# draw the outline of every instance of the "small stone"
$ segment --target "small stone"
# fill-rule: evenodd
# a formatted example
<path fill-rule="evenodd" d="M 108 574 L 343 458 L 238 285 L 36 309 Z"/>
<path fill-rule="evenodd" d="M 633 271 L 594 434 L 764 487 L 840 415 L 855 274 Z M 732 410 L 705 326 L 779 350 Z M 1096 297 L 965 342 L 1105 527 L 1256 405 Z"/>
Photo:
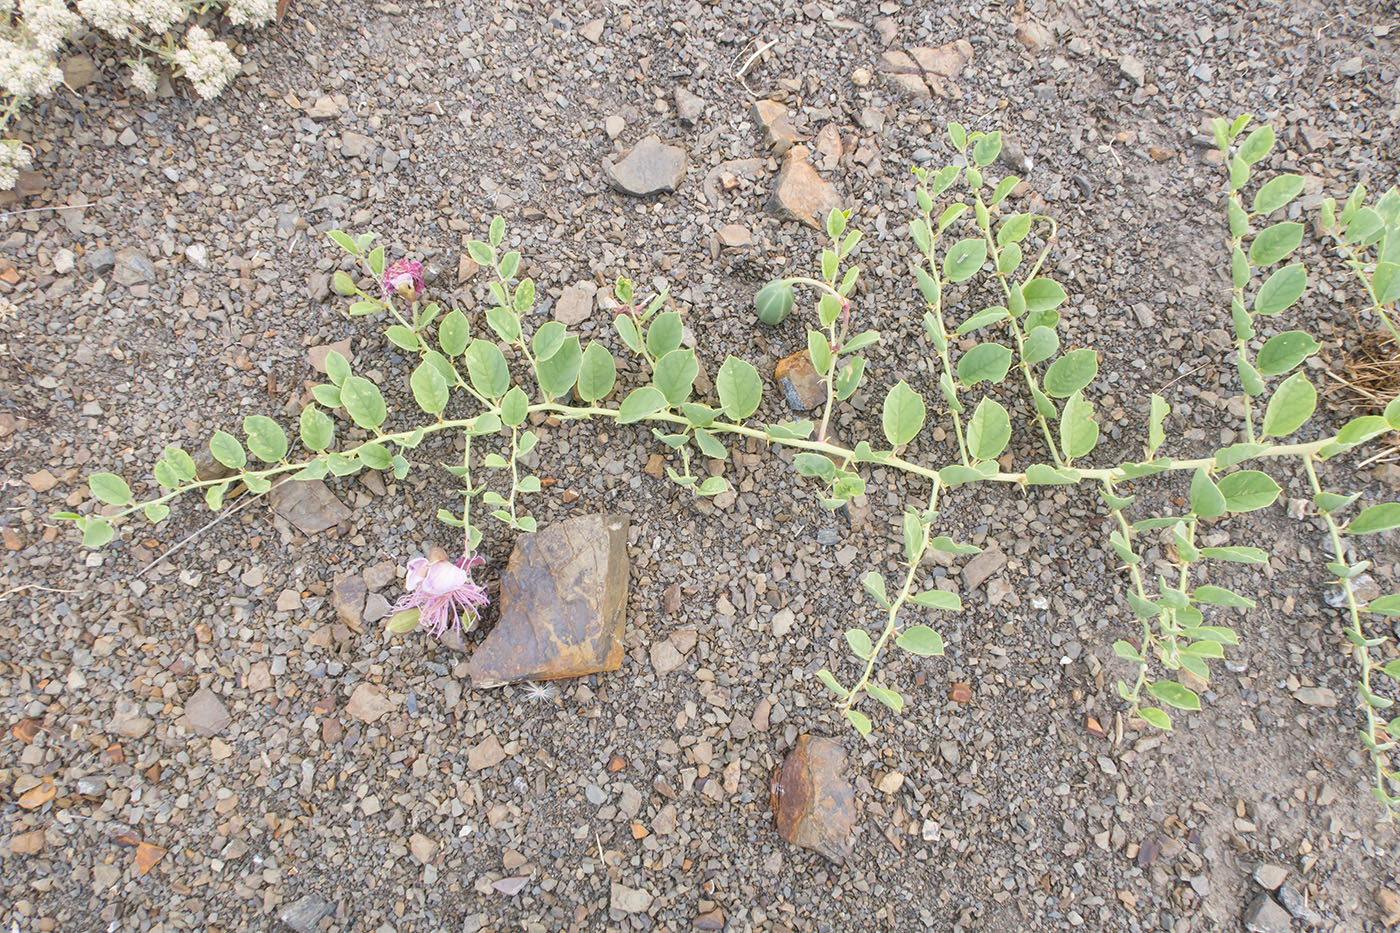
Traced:
<path fill-rule="evenodd" d="M 135 145 L 139 141 L 139 137 L 131 127 L 128 125 L 118 137 L 118 143 L 125 147 L 129 147 Z"/>
<path fill-rule="evenodd" d="M 233 753 L 232 747 L 216 737 L 211 739 L 210 746 L 211 758 L 215 761 L 222 761 L 232 757 Z"/>
<path fill-rule="evenodd" d="M 1354 56 L 1345 60 L 1337 66 L 1338 73 L 1345 77 L 1354 77 L 1360 74 L 1364 69 L 1364 59 L 1360 56 Z"/>
<path fill-rule="evenodd" d="M 610 895 L 610 908 L 627 913 L 639 913 L 647 911 L 652 904 L 654 898 L 650 893 L 644 890 L 631 888 L 612 881 Z"/>
<path fill-rule="evenodd" d="M 685 88 L 677 86 L 674 96 L 678 117 L 683 124 L 690 125 L 697 123 L 703 114 L 705 101 Z"/>
<path fill-rule="evenodd" d="M 783 392 L 788 405 L 794 411 L 809 411 L 825 402 L 826 387 L 812 365 L 808 351 L 803 349 L 779 361 L 775 369 L 774 378 Z"/>
<path fill-rule="evenodd" d="M 1246 910 L 1243 919 L 1244 929 L 1250 933 L 1292 933 L 1292 920 L 1288 912 L 1268 894 L 1261 892 L 1255 897 Z"/>
<path fill-rule="evenodd" d="M 307 110 L 307 116 L 314 120 L 328 120 L 337 118 L 341 112 L 341 108 L 334 98 L 328 95 L 322 95 Z"/>
<path fill-rule="evenodd" d="M 1318 686 L 1305 687 L 1295 690 L 1292 694 L 1295 699 L 1307 706 L 1322 708 L 1335 708 L 1338 703 L 1337 695 L 1330 688 Z"/>
<path fill-rule="evenodd" d="M 973 58 L 973 48 L 968 40 L 960 39 L 937 48 L 921 47 L 910 49 L 910 54 L 924 72 L 933 75 L 944 78 L 955 78 Z"/>
<path fill-rule="evenodd" d="M 245 687 L 253 694 L 270 688 L 273 682 L 273 678 L 268 664 L 264 662 L 258 662 L 251 665 L 245 680 Z"/>
<path fill-rule="evenodd" d="M 1292 884 L 1286 881 L 1281 884 L 1276 892 L 1278 899 L 1289 913 L 1309 927 L 1320 925 L 1323 921 L 1321 915 L 1310 906 L 1306 895 Z"/>
<path fill-rule="evenodd" d="M 427 837 L 420 833 L 415 833 L 410 836 L 409 847 L 415 859 L 425 865 L 431 862 L 435 856 L 437 849 L 437 844 Z"/>
<path fill-rule="evenodd" d="M 322 919 L 333 913 L 334 908 L 319 897 L 313 894 L 308 894 L 282 909 L 279 915 L 280 920 L 288 927 L 298 933 L 315 933 Z"/>
<path fill-rule="evenodd" d="M 41 493 L 47 492 L 56 487 L 58 480 L 48 469 L 41 469 L 24 477 L 26 483 L 36 492 Z"/>
<path fill-rule="evenodd" d="M 155 281 L 156 271 L 153 263 L 147 256 L 133 249 L 124 249 L 116 252 L 113 279 L 117 284 L 128 286 Z"/>
<path fill-rule="evenodd" d="M 553 308 L 553 318 L 567 326 L 576 326 L 589 319 L 594 310 L 597 287 L 592 281 L 582 281 L 566 287 Z"/>
<path fill-rule="evenodd" d="M 815 850 L 837 864 L 844 862 L 854 850 L 851 837 L 856 821 L 853 787 L 842 775 L 846 754 L 839 741 L 825 737 L 802 735 L 786 758 L 772 787 L 770 802 L 779 834 L 788 843 Z"/>
<path fill-rule="evenodd" d="M 357 573 L 337 576 L 331 595 L 331 602 L 336 611 L 338 620 L 356 631 L 360 630 L 367 594 L 367 587 L 362 576 Z"/>
<path fill-rule="evenodd" d="M 839 209 L 842 205 L 841 196 L 831 184 L 822 179 L 807 161 L 808 151 L 804 146 L 794 146 L 786 153 L 784 165 L 778 176 L 767 207 L 768 211 L 784 219 L 800 221 L 817 230 L 823 230 L 826 217 L 832 209 Z"/>
<path fill-rule="evenodd" d="M 605 132 L 609 139 L 617 139 L 625 129 L 626 123 L 625 118 L 618 114 L 613 114 L 606 118 L 604 122 L 604 126 Z"/>
<path fill-rule="evenodd" d="M 139 739 L 149 732 L 154 724 L 153 720 L 143 715 L 141 707 L 129 700 L 119 699 L 116 703 L 116 709 L 109 726 L 109 731 L 131 738 Z"/>
<path fill-rule="evenodd" d="M 15 834 L 11 837 L 8 844 L 9 851 L 14 854 L 30 856 L 39 854 L 46 846 L 45 830 L 40 829 Z"/>
<path fill-rule="evenodd" d="M 789 108 L 781 102 L 772 100 L 761 100 L 754 103 L 751 111 L 753 120 L 762 129 L 765 143 L 774 154 L 780 155 L 790 149 L 801 137 L 792 126 L 789 115 Z"/>
<path fill-rule="evenodd" d="M 341 152 L 347 157 L 361 157 L 372 153 L 376 145 L 375 140 L 371 137 L 355 132 L 346 130 L 341 135 Z"/>
<path fill-rule="evenodd" d="M 472 278 L 480 269 L 479 265 L 466 253 L 462 253 L 459 257 L 457 280 L 458 284 L 463 284 Z"/>
<path fill-rule="evenodd" d="M 866 87 L 871 83 L 873 76 L 870 70 L 862 67 L 853 70 L 851 77 L 852 84 L 857 87 Z"/>
<path fill-rule="evenodd" d="M 591 43 L 598 44 L 601 40 L 605 25 L 602 19 L 595 19 L 587 24 L 580 30 L 580 34 Z"/>
<path fill-rule="evenodd" d="M 100 248 L 86 252 L 85 260 L 89 268 L 97 275 L 103 275 L 114 268 L 116 260 L 116 253 L 111 248 Z"/>
<path fill-rule="evenodd" d="M 201 269 L 209 269 L 208 254 L 208 248 L 203 244 L 197 242 L 186 247 L 185 251 L 185 255 L 188 260 L 197 267 Z"/>
<path fill-rule="evenodd" d="M 1383 593 L 1382 588 L 1369 573 L 1364 573 L 1350 580 L 1352 593 L 1357 602 L 1362 605 L 1368 604 L 1379 598 Z M 1334 586 L 1328 588 L 1325 592 L 1324 598 L 1327 604 L 1334 608 L 1343 609 L 1348 606 L 1348 598 L 1345 588 L 1340 586 Z"/>
<path fill-rule="evenodd" d="M 1006 565 L 1006 558 L 1003 552 L 994 544 L 970 559 L 963 569 L 964 583 L 969 591 L 975 589 L 995 573 L 1001 570 Z"/>
<path fill-rule="evenodd" d="M 924 79 L 916 74 L 892 73 L 884 76 L 885 80 L 896 90 L 919 100 L 929 99 L 932 95 L 929 85 L 925 83 Z"/>
<path fill-rule="evenodd" d="M 684 658 L 671 641 L 667 639 L 653 645 L 650 650 L 650 659 L 653 667 L 657 674 L 664 676 L 684 665 Z"/>
<path fill-rule="evenodd" d="M 307 535 L 319 533 L 348 520 L 352 513 L 329 489 L 322 480 L 305 481 L 288 481 L 280 483 L 269 492 L 269 502 L 275 513 Z"/>
<path fill-rule="evenodd" d="M 384 695 L 382 688 L 363 682 L 356 686 L 346 707 L 348 713 L 363 722 L 374 723 L 383 716 L 397 708 L 397 704 Z"/>
<path fill-rule="evenodd" d="M 73 271 L 75 264 L 75 259 L 73 251 L 67 248 L 61 248 L 54 253 L 52 261 L 53 268 L 56 274 L 61 275 L 65 275 Z"/>
<path fill-rule="evenodd" d="M 748 229 L 742 225 L 734 224 L 728 224 L 718 230 L 716 236 L 717 240 L 722 247 L 731 248 L 745 247 L 753 245 L 753 239 Z"/>
<path fill-rule="evenodd" d="M 1178 154 L 1173 150 L 1155 146 L 1149 146 L 1148 151 L 1149 157 L 1158 162 L 1162 162 L 1169 161 Z"/>
<path fill-rule="evenodd" d="M 692 920 L 693 929 L 704 931 L 723 931 L 725 927 L 725 914 L 722 908 L 717 907 L 709 911 L 698 915 Z"/>
<path fill-rule="evenodd" d="M 895 50 L 882 52 L 876 60 L 876 69 L 883 74 L 919 74 L 921 70 L 919 64 L 905 52 Z"/>
<path fill-rule="evenodd" d="M 1118 65 L 1121 73 L 1136 85 L 1141 86 L 1145 83 L 1145 67 L 1140 61 L 1130 54 L 1125 53 L 1120 57 Z"/>
<path fill-rule="evenodd" d="M 905 779 L 904 775 L 898 771 L 890 771 L 881 778 L 877 785 L 877 789 L 883 793 L 888 794 L 895 794 L 901 789 L 904 783 Z"/>
<path fill-rule="evenodd" d="M 80 90 L 95 79 L 97 72 L 97 66 L 91 58 L 85 55 L 73 55 L 63 60 L 61 66 L 64 77 L 64 84 L 75 91 Z"/>
<path fill-rule="evenodd" d="M 362 574 L 367 588 L 372 592 L 376 592 L 396 580 L 397 570 L 394 561 L 382 561 L 365 569 Z"/>
<path fill-rule="evenodd" d="M 1387 927 L 1392 927 L 1400 925 L 1400 895 L 1389 889 L 1382 887 L 1376 890 L 1373 896 L 1375 902 L 1382 912 L 1382 922 Z"/>
<path fill-rule="evenodd" d="M 1265 889 L 1271 891 L 1275 890 L 1281 885 L 1288 875 L 1288 869 L 1274 864 L 1265 863 L 1258 866 L 1253 875 L 1255 882 Z"/>
<path fill-rule="evenodd" d="M 1015 37 L 1017 41 L 1027 48 L 1033 51 L 1040 51 L 1055 45 L 1055 40 L 1053 32 L 1043 25 L 1032 22 L 1026 22 L 1017 25 L 1015 29 Z"/>
<path fill-rule="evenodd" d="M 675 191 L 683 179 L 688 164 L 684 148 L 665 145 L 655 135 L 647 137 L 638 143 L 621 159 L 615 163 L 606 161 L 603 166 L 604 175 L 616 190 L 632 196 L 642 196 Z"/>
<path fill-rule="evenodd" d="M 475 773 L 499 764 L 506 759 L 507 754 L 494 734 L 487 734 L 485 739 L 468 750 L 468 765 Z"/>
<path fill-rule="evenodd" d="M 1033 165 L 1032 161 L 1018 143 L 1003 133 L 1003 145 L 998 157 L 999 161 L 1020 173 L 1026 173 L 1032 170 Z"/>
<path fill-rule="evenodd" d="M 202 737 L 211 737 L 221 732 L 231 722 L 231 716 L 217 695 L 206 687 L 196 692 L 185 704 L 185 719 L 196 734 Z"/>
<path fill-rule="evenodd" d="M 362 618 L 365 623 L 372 624 L 380 621 L 388 616 L 392 607 L 388 600 L 382 594 L 372 593 L 366 599 Z"/>
<path fill-rule="evenodd" d="M 621 515 L 594 514 L 569 519 L 532 534 L 520 535 L 500 580 L 500 620 L 473 653 L 466 669 L 478 689 L 529 680 L 549 680 L 617 669 L 623 660 L 629 571 L 627 548 L 628 519 Z"/>

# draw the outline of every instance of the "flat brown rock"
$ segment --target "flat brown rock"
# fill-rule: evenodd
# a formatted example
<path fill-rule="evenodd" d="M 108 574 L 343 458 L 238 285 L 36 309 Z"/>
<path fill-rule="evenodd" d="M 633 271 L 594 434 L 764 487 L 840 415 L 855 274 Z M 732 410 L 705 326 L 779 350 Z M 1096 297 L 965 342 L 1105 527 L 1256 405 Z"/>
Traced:
<path fill-rule="evenodd" d="M 218 696 L 207 688 L 201 688 L 185 703 L 185 717 L 192 730 L 199 736 L 210 737 L 219 734 L 231 721 L 230 715 Z"/>
<path fill-rule="evenodd" d="M 779 836 L 791 844 L 811 849 L 840 864 L 851 855 L 853 848 L 851 837 L 856 821 L 853 787 L 842 775 L 847 755 L 839 742 L 827 737 L 802 735 L 786 758 L 772 785 L 771 803 Z"/>
<path fill-rule="evenodd" d="M 361 682 L 355 689 L 346 707 L 348 713 L 363 722 L 374 723 L 383 716 L 397 708 L 397 704 L 383 694 L 382 688 Z"/>
<path fill-rule="evenodd" d="M 775 378 L 783 392 L 788 405 L 795 411 L 806 411 L 816 407 L 825 400 L 825 386 L 812 364 L 809 352 L 803 349 L 779 361 L 775 369 Z"/>
<path fill-rule="evenodd" d="M 807 161 L 808 151 L 805 146 L 795 146 L 788 150 L 783 167 L 778 176 L 767 207 L 770 212 L 782 218 L 799 221 L 819 230 L 824 229 L 825 219 L 830 210 L 841 207 L 842 199 L 834 187 L 822 178 Z"/>
<path fill-rule="evenodd" d="M 960 39 L 937 48 L 919 47 L 910 49 L 910 54 L 924 72 L 946 78 L 956 77 L 973 58 L 973 48 L 966 39 Z"/>
<path fill-rule="evenodd" d="M 569 519 L 519 538 L 500 580 L 500 621 L 474 652 L 467 667 L 475 687 L 488 688 L 516 682 L 559 679 L 618 669 L 623 657 L 629 570 L 627 547 L 628 520 L 625 516 L 596 514 Z"/>
<path fill-rule="evenodd" d="M 307 535 L 319 533 L 351 518 L 351 511 L 320 480 L 298 481 L 288 480 L 277 485 L 268 494 L 271 507 L 275 513 Z"/>
<path fill-rule="evenodd" d="M 802 138 L 796 131 L 790 120 L 789 109 L 784 103 L 772 100 L 759 100 L 752 105 L 752 119 L 762 128 L 765 142 L 775 154 L 783 154 L 796 142 Z"/>

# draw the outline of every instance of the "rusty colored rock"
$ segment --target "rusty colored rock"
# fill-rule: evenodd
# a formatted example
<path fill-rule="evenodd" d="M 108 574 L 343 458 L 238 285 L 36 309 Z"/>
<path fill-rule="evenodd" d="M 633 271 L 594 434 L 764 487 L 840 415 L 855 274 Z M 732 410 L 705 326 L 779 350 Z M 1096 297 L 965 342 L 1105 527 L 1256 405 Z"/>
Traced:
<path fill-rule="evenodd" d="M 474 652 L 467 668 L 475 687 L 488 688 L 528 680 L 538 681 L 583 676 L 594 672 L 617 670 L 623 658 L 629 570 L 627 550 L 628 519 L 623 515 L 594 514 L 572 518 L 519 538 L 500 580 L 500 621 Z"/>
<path fill-rule="evenodd" d="M 45 831 L 41 828 L 27 832 L 19 833 L 12 836 L 9 841 L 8 846 L 10 852 L 17 855 L 36 855 L 44 850 L 46 843 Z"/>
<path fill-rule="evenodd" d="M 789 108 L 783 103 L 772 100 L 760 100 L 753 103 L 752 114 L 753 121 L 762 128 L 765 142 L 774 154 L 781 155 L 802 138 L 791 124 L 789 116 Z"/>
<path fill-rule="evenodd" d="M 856 821 L 853 787 L 843 776 L 846 754 L 839 742 L 827 737 L 802 735 L 786 758 L 772 784 L 770 801 L 779 835 L 788 843 L 811 849 L 839 864 L 851 855 L 853 849 L 851 837 Z"/>
<path fill-rule="evenodd" d="M 878 71 L 884 74 L 919 74 L 920 66 L 907 54 L 900 51 L 887 51 L 881 53 L 876 63 Z"/>
<path fill-rule="evenodd" d="M 815 408 L 825 400 L 825 386 L 813 367 L 808 351 L 803 349 L 779 361 L 775 369 L 775 380 L 783 391 L 788 405 L 793 411 L 805 411 Z"/>
<path fill-rule="evenodd" d="M 962 682 L 955 682 L 950 686 L 949 693 L 950 699 L 958 703 L 966 703 L 970 702 L 973 696 L 972 688 L 969 684 Z"/>
<path fill-rule="evenodd" d="M 842 198 L 832 185 L 823 179 L 807 161 L 808 149 L 803 146 L 795 146 L 786 153 L 784 165 L 777 178 L 767 209 L 781 218 L 799 221 L 819 230 L 823 230 L 826 217 L 831 210 L 842 207 Z"/>
<path fill-rule="evenodd" d="M 159 862 L 166 852 L 166 848 L 147 842 L 141 842 L 138 846 L 135 861 L 139 875 L 145 875 Z"/>

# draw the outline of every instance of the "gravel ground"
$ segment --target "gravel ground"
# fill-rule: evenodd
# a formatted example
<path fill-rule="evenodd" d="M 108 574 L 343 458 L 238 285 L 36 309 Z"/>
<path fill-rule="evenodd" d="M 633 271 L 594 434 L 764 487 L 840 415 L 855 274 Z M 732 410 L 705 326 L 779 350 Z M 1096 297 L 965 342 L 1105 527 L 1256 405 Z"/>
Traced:
<path fill-rule="evenodd" d="M 776 159 L 711 202 L 703 182 L 720 162 L 767 156 L 733 69 L 764 39 L 778 42 L 745 76 L 754 94 L 786 100 L 802 135 L 835 124 L 846 154 L 828 172 L 868 236 L 860 314 L 892 337 L 871 362 L 866 385 L 931 380 L 906 267 L 911 163 L 941 158 L 944 121 L 1006 131 L 1032 161 L 1026 176 L 1063 231 L 1051 263 L 1072 294 L 1062 334 L 1101 353 L 1102 463 L 1137 453 L 1148 391 L 1170 385 L 1169 454 L 1204 451 L 1231 437 L 1222 174 L 1200 141 L 1210 115 L 1256 112 L 1280 132 L 1270 169 L 1305 172 L 1308 198 L 1394 183 L 1399 115 L 1395 4 L 738 3 L 391 4 L 298 0 L 285 23 L 250 37 L 245 76 L 218 101 L 198 104 L 182 87 L 152 103 L 128 93 L 114 51 L 89 42 L 93 81 L 35 111 L 36 174 L 9 208 L 87 204 L 83 209 L 8 216 L 0 233 L 0 285 L 16 312 L 0 323 L 4 551 L 0 551 L 0 705 L 9 733 L 0 739 L 1 914 L 7 930 L 272 930 L 293 904 L 331 930 L 682 929 L 718 906 L 733 930 L 1235 930 L 1258 891 L 1256 865 L 1279 865 L 1325 929 L 1381 930 L 1384 890 L 1400 887 L 1400 847 L 1369 798 L 1339 614 L 1323 602 L 1321 528 L 1276 509 L 1210 529 L 1233 543 L 1267 543 L 1275 559 L 1264 575 L 1232 571 L 1212 580 L 1259 596 L 1259 609 L 1237 616 L 1245 645 L 1171 736 L 1128 729 L 1113 688 L 1112 640 L 1132 631 L 1096 499 L 1083 490 L 957 490 L 941 515 L 946 533 L 1005 553 L 1005 566 L 971 591 L 957 565 L 929 567 L 943 585 L 964 590 L 968 611 L 937 622 L 950 648 L 946 660 L 892 659 L 887 669 L 912 704 L 863 743 L 837 722 L 810 670 L 845 663 L 841 630 L 878 616 L 856 581 L 870 565 L 894 572 L 899 507 L 927 490 L 879 470 L 848 523 L 824 513 L 778 453 L 740 444 L 726 471 L 739 494 L 699 505 L 643 470 L 657 446 L 646 429 L 574 424 L 546 431 L 537 470 L 557 482 L 531 504 L 541 523 L 604 509 L 632 516 L 629 654 L 620 672 L 567 683 L 555 698 L 530 701 L 519 688 L 473 693 L 454 650 L 337 625 L 329 598 L 336 575 L 405 560 L 446 537 L 428 516 L 454 500 L 446 476 L 424 468 L 400 484 L 368 476 L 330 484 L 352 517 L 310 539 L 254 503 L 138 578 L 140 570 L 208 519 L 193 508 L 90 554 L 46 518 L 85 501 L 85 474 L 104 467 L 143 477 L 166 442 L 193 448 L 250 412 L 294 412 L 311 371 L 307 349 L 341 340 L 406 403 L 403 359 L 326 292 L 337 257 L 320 232 L 374 228 L 392 249 L 434 262 L 433 296 L 476 308 L 485 286 L 456 276 L 463 242 L 502 212 L 549 309 L 569 284 L 669 280 L 710 372 L 731 352 L 766 370 L 805 343 L 798 320 L 758 333 L 748 306 L 753 289 L 779 271 L 810 270 L 820 244 L 810 230 L 764 213 Z M 782 842 L 769 827 L 768 777 L 801 732 L 842 735 L 862 817 L 855 857 L 841 868 Z M 687 148 L 691 165 L 677 193 L 633 200 L 607 190 L 602 162 L 651 133 Z M 928 100 L 865 76 L 883 51 L 968 40 L 973 61 Z M 1336 368 L 1353 328 L 1354 291 L 1337 275 L 1295 310 Z M 840 411 L 838 433 L 853 443 L 877 424 L 881 391 L 867 390 Z M 648 647 L 687 629 L 699 634 L 678 669 L 659 676 Z M 391 710 L 365 723 L 346 704 L 364 684 L 380 688 Z M 1395 537 L 1377 539 L 1372 572 L 1389 591 L 1399 572 Z M 1394 498 L 1396 469 L 1385 466 L 1343 481 Z M 1333 689 L 1340 709 L 1306 709 L 1292 694 L 1306 685 Z M 912 454 L 944 463 L 951 444 L 927 430 Z M 695 126 L 678 121 L 677 87 L 705 101 Z M 715 233 L 729 223 L 748 228 L 753 246 L 721 249 Z M 1139 503 L 1163 510 L 1182 489 L 1151 484 Z M 48 778 L 55 799 L 28 810 L 16 798 Z M 1011 451 L 1022 466 L 1041 456 L 1025 429 Z M 513 542 L 498 532 L 484 549 L 500 567 Z M 580 328 L 587 337 L 611 334 L 601 311 Z M 422 449 L 425 465 L 452 455 L 447 442 Z M 950 700 L 954 681 L 972 685 L 971 702 Z M 772 390 L 759 417 L 785 417 Z"/>

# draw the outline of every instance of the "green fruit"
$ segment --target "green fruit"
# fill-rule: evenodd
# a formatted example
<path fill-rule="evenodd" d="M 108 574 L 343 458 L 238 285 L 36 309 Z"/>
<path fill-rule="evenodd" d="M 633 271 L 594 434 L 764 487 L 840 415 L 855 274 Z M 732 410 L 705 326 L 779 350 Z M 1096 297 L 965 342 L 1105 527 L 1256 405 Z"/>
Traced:
<path fill-rule="evenodd" d="M 769 325 L 776 325 L 784 321 L 791 311 L 794 303 L 794 293 L 790 284 L 782 280 L 775 280 L 764 286 L 755 296 L 754 303 L 760 321 Z"/>

